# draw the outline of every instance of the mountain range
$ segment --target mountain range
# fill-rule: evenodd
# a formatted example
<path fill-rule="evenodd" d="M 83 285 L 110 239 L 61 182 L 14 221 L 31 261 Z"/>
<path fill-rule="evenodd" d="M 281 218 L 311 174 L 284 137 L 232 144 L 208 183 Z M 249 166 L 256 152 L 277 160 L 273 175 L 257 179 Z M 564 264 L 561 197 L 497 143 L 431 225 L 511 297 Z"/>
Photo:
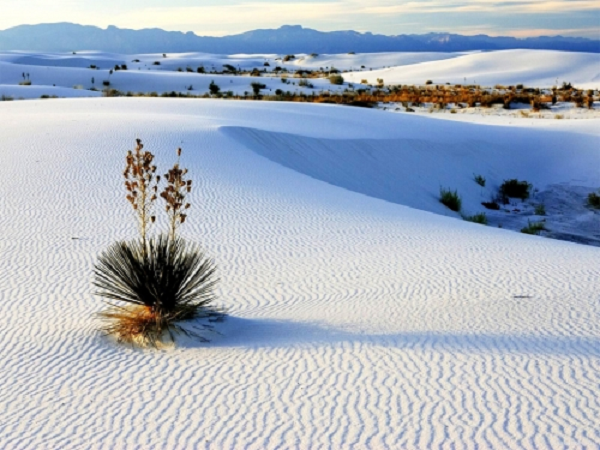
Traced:
<path fill-rule="evenodd" d="M 131 30 L 110 26 L 106 29 L 69 23 L 55 23 L 51 24 L 21 25 L 0 32 L 0 51 L 16 50 L 60 52 L 82 50 L 94 50 L 119 53 L 190 52 L 200 52 L 230 54 L 243 53 L 338 53 L 356 52 L 366 53 L 400 51 L 407 52 L 450 52 L 480 50 L 525 49 L 540 49 L 600 53 L 600 41 L 578 37 L 546 36 L 530 38 L 492 37 L 486 35 L 466 36 L 448 33 L 433 33 L 389 36 L 351 31 L 322 32 L 297 25 L 286 25 L 276 29 L 261 29 L 224 37 L 199 36 L 191 32 L 187 33 L 154 29 Z"/>

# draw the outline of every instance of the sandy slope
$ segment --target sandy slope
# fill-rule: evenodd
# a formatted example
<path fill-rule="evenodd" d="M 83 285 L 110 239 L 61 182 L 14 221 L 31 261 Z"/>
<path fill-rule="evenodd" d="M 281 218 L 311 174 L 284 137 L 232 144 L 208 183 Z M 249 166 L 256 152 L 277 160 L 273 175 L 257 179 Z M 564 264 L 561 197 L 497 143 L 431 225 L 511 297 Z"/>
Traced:
<path fill-rule="evenodd" d="M 2 389 L 0 393 L 1 449 L 88 448 L 296 448 L 300 449 L 341 448 L 597 448 L 598 442 L 600 363 L 600 250 L 471 224 L 348 190 L 333 180 L 297 172 L 315 156 L 338 179 L 348 180 L 357 172 L 364 176 L 370 160 L 402 170 L 390 141 L 398 140 L 416 179 L 454 174 L 459 181 L 469 164 L 489 158 L 490 169 L 503 151 L 512 152 L 515 171 L 548 181 L 581 179 L 591 183 L 597 124 L 566 129 L 472 125 L 358 109 L 310 105 L 121 98 L 0 103 L 0 178 L 0 330 Z M 193 212 L 183 234 L 204 243 L 219 264 L 222 280 L 219 295 L 232 314 L 209 345 L 183 340 L 176 349 L 157 352 L 119 347 L 97 334 L 91 315 L 103 306 L 91 293 L 90 278 L 94 259 L 112 240 L 136 234 L 120 185 L 123 155 L 139 135 L 165 168 L 178 145 L 184 148 L 183 160 L 201 189 L 193 193 Z M 447 147 L 449 170 L 437 172 L 436 158 L 445 158 L 440 142 L 457 142 Z M 542 150 L 526 145 L 537 140 L 548 148 L 548 162 L 537 158 Z M 574 157 L 555 166 L 561 146 L 561 141 Z M 486 151 L 457 145 L 476 136 Z M 383 180 L 367 178 L 364 183 L 383 190 Z M 339 158 L 342 147 L 354 156 Z"/>
<path fill-rule="evenodd" d="M 436 84 L 478 84 L 484 86 L 525 84 L 526 86 L 541 87 L 559 86 L 564 82 L 569 82 L 581 89 L 597 89 L 600 85 L 600 58 L 599 54 L 566 52 L 545 50 L 503 50 L 468 54 L 441 61 L 432 61 L 401 67 L 394 67 L 366 72 L 359 72 L 345 75 L 349 81 L 356 82 L 366 79 L 371 83 L 375 84 L 378 78 L 383 79 L 386 84 L 423 84 L 430 79 Z"/>

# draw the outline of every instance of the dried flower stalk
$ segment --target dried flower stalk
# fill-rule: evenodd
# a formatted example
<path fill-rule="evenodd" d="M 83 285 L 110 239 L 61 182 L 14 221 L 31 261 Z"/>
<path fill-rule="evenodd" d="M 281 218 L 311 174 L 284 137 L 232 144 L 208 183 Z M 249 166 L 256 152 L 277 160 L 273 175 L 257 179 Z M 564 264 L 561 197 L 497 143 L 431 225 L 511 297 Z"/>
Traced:
<path fill-rule="evenodd" d="M 138 223 L 144 250 L 147 245 L 147 230 L 150 224 L 155 222 L 155 217 L 152 213 L 153 208 L 153 204 L 157 197 L 158 184 L 160 181 L 160 176 L 155 175 L 157 167 L 153 165 L 154 155 L 147 151 L 143 151 L 143 145 L 140 139 L 136 139 L 136 147 L 134 151 L 129 150 L 126 157 L 126 167 L 124 173 L 126 189 L 128 193 L 126 198 L 131 204 L 138 218 Z"/>
<path fill-rule="evenodd" d="M 165 177 L 167 185 L 160 195 L 166 202 L 166 211 L 169 218 L 169 237 L 171 240 L 175 239 L 177 227 L 184 222 L 187 216 L 185 212 L 191 205 L 185 202 L 186 194 L 191 192 L 192 181 L 184 179 L 188 171 L 187 169 L 181 169 L 179 165 L 181 153 L 181 148 L 177 148 L 178 159 L 173 168 L 169 170 Z"/>

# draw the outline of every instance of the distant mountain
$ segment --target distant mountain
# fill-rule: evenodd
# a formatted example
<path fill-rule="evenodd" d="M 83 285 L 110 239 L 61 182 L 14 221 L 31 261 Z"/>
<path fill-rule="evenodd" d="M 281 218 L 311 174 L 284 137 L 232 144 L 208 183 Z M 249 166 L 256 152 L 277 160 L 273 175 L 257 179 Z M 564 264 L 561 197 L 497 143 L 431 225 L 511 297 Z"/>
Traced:
<path fill-rule="evenodd" d="M 0 31 L 0 50 L 56 51 L 93 50 L 121 53 L 186 52 L 202 52 L 227 54 L 242 53 L 343 53 L 351 51 L 365 53 L 397 51 L 421 51 L 450 52 L 475 50 L 526 49 L 542 49 L 600 53 L 600 40 L 559 36 L 518 39 L 511 37 L 491 37 L 486 35 L 466 36 L 448 33 L 432 33 L 421 35 L 406 35 L 390 36 L 352 31 L 323 32 L 298 26 L 283 26 L 279 29 L 255 30 L 236 35 L 221 37 L 199 36 L 191 32 L 171 32 L 158 29 L 128 30 L 110 26 L 105 30 L 97 27 L 65 23 L 24 25 Z"/>

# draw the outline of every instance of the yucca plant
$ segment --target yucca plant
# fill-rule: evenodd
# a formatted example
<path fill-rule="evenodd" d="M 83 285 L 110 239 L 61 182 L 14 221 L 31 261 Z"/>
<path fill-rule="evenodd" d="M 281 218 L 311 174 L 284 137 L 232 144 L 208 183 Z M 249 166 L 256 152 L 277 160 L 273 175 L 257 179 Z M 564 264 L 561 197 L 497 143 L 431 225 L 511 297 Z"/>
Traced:
<path fill-rule="evenodd" d="M 179 322 L 199 318 L 220 319 L 223 314 L 222 310 L 212 306 L 211 302 L 215 299 L 214 288 L 218 280 L 215 275 L 216 268 L 212 260 L 205 255 L 201 248 L 178 237 L 172 239 L 165 234 L 147 240 L 146 246 L 139 240 L 117 242 L 102 253 L 96 266 L 94 285 L 99 289 L 97 294 L 108 300 L 110 306 L 108 310 L 101 312 L 100 316 L 105 322 L 104 331 L 117 337 L 118 341 L 157 346 L 166 334 L 173 342 L 175 333 L 193 334 L 203 340 L 202 336 L 181 326 Z M 115 302 L 125 303 L 124 307 Z M 211 328 L 207 324 L 201 328 Z"/>
<path fill-rule="evenodd" d="M 98 314 L 104 323 L 103 331 L 116 337 L 119 342 L 157 347 L 165 337 L 174 342 L 177 333 L 195 336 L 204 341 L 208 340 L 198 332 L 212 328 L 211 322 L 224 318 L 224 310 L 211 305 L 215 298 L 214 289 L 218 281 L 214 262 L 207 256 L 199 245 L 188 242 L 177 236 L 177 227 L 185 221 L 186 215 L 182 212 L 190 208 L 190 204 L 185 202 L 186 194 L 191 191 L 192 181 L 183 179 L 188 170 L 179 168 L 181 149 L 177 150 L 178 159 L 174 166 L 165 176 L 167 185 L 159 196 L 166 201 L 165 210 L 169 220 L 169 232 L 148 237 L 148 226 L 155 221 L 152 204 L 157 200 L 159 176 L 155 176 L 156 166 L 152 165 L 154 157 L 150 152 L 142 151 L 143 145 L 138 138 L 135 151 L 129 151 L 126 158 L 125 181 L 127 198 L 136 214 L 141 238 L 130 241 L 118 241 L 102 253 L 94 269 L 94 286 L 99 290 L 95 293 L 107 300 L 110 308 Z M 208 323 L 197 323 L 183 327 L 181 322 L 200 318 L 208 319 Z"/>

